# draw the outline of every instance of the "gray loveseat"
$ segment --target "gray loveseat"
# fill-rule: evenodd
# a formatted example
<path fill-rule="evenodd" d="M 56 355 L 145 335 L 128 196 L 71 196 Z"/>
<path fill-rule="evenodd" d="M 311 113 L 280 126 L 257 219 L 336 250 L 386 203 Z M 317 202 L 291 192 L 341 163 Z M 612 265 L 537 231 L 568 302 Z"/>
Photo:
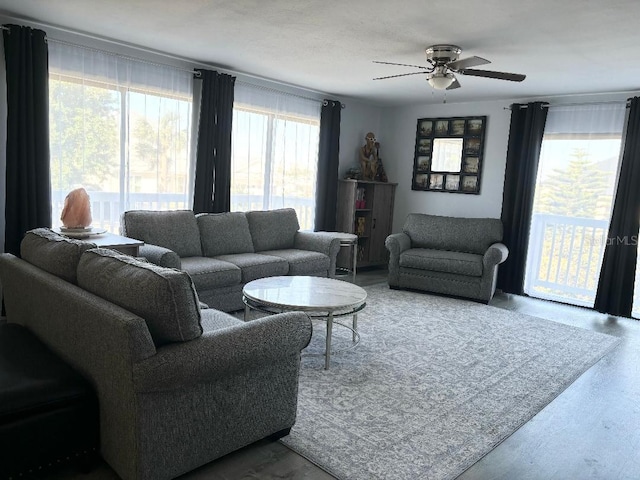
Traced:
<path fill-rule="evenodd" d="M 242 288 L 246 283 L 259 278 L 282 275 L 335 276 L 336 260 L 341 241 L 327 232 L 301 232 L 295 210 L 288 208 L 275 210 L 193 215 L 191 210 L 169 211 L 152 211 L 136 210 L 124 212 L 121 221 L 121 234 L 145 242 L 139 254 L 154 264 L 180 269 L 188 273 L 191 277 L 201 300 L 210 306 L 227 312 L 242 309 Z"/>
<path fill-rule="evenodd" d="M 101 455 L 122 479 L 166 479 L 173 478 L 262 438 L 282 436 L 295 423 L 301 350 L 309 343 L 312 325 L 306 314 L 298 312 L 269 316 L 245 323 L 215 309 L 201 310 L 190 278 L 186 273 L 140 261 L 107 249 L 95 249 L 88 243 L 64 238 L 45 228 L 27 233 L 21 248 L 22 260 L 10 254 L 0 254 L 0 280 L 3 290 L 8 322 L 25 326 L 52 350 L 91 382 L 99 398 Z"/>
<path fill-rule="evenodd" d="M 503 227 L 500 219 L 484 218 L 457 218 L 414 213 L 408 215 L 402 233 L 391 234 L 386 240 L 385 244 L 390 253 L 388 282 L 391 288 L 407 288 L 464 297 L 488 303 L 495 291 L 498 265 L 506 260 L 508 253 L 507 247 L 501 243 L 503 235 Z"/>

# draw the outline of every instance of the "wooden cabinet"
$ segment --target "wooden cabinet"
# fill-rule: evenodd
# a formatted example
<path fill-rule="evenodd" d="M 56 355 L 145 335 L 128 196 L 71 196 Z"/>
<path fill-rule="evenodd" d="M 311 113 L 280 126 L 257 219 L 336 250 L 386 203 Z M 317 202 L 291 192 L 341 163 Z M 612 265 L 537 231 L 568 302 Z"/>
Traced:
<path fill-rule="evenodd" d="M 386 265 L 388 261 L 388 253 L 384 244 L 386 237 L 391 233 L 393 214 L 395 189 L 398 184 L 369 181 L 347 180 L 339 180 L 337 206 L 336 230 L 358 235 L 358 267 Z M 338 267 L 345 267 L 349 265 L 349 258 L 341 252 L 338 257 Z"/>

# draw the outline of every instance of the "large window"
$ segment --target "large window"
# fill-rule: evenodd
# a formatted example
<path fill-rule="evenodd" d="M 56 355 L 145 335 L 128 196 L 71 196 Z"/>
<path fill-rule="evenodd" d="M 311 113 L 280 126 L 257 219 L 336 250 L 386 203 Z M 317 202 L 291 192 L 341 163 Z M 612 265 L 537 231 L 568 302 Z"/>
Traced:
<path fill-rule="evenodd" d="M 55 42 L 50 43 L 50 107 L 52 210 L 54 226 L 60 225 L 60 216 L 66 194 L 74 188 L 85 187 L 91 198 L 93 224 L 117 233 L 120 214 L 127 209 L 168 209 L 189 208 L 192 200 L 191 169 L 192 73 L 169 67 L 146 63 L 97 51 Z"/>
<path fill-rule="evenodd" d="M 585 306 L 593 306 L 606 243 L 619 163 L 625 108 L 625 104 L 616 104 L 552 107 L 548 114 L 543 140 L 536 184 L 525 279 L 525 293 L 532 296 Z"/>
<path fill-rule="evenodd" d="M 320 107 L 318 102 L 241 84 L 236 84 L 233 118 L 231 178 L 231 211 L 264 210 L 289 207 L 296 210 L 301 229 L 312 230 L 314 224 L 316 179 L 317 175 Z"/>

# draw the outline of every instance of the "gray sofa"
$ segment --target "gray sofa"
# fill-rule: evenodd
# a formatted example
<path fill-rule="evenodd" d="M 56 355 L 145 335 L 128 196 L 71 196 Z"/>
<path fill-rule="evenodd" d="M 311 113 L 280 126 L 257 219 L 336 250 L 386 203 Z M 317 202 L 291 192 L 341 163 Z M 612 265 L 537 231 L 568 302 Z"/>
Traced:
<path fill-rule="evenodd" d="M 195 214 L 191 210 L 169 211 L 152 211 L 136 210 L 124 212 L 121 219 L 121 234 L 145 242 L 144 246 L 140 248 L 140 255 L 155 264 L 180 269 L 190 274 L 201 300 L 210 306 L 226 312 L 243 309 L 242 288 L 246 283 L 259 278 L 282 275 L 335 276 L 336 258 L 341 245 L 339 239 L 327 232 L 299 232 L 299 225 L 295 210 L 289 208 L 267 211 L 234 212 L 219 214 Z"/>
<path fill-rule="evenodd" d="M 468 298 L 488 303 L 495 291 L 498 265 L 506 260 L 508 253 L 507 247 L 502 243 L 503 227 L 500 219 L 484 218 L 457 218 L 414 213 L 408 215 L 402 233 L 391 234 L 386 240 L 385 244 L 390 253 L 388 282 L 390 287 L 414 289 Z"/>
<path fill-rule="evenodd" d="M 295 421 L 301 351 L 311 338 L 311 322 L 306 314 L 298 312 L 269 316 L 245 323 L 215 309 L 200 310 L 195 290 L 188 275 L 178 270 L 165 268 L 83 242 L 63 238 L 45 228 L 27 233 L 22 243 L 21 259 L 9 254 L 0 254 L 0 280 L 3 290 L 8 322 L 25 326 L 52 350 L 91 382 L 99 398 L 101 455 L 122 479 L 166 479 L 173 478 L 262 438 L 285 435 Z"/>

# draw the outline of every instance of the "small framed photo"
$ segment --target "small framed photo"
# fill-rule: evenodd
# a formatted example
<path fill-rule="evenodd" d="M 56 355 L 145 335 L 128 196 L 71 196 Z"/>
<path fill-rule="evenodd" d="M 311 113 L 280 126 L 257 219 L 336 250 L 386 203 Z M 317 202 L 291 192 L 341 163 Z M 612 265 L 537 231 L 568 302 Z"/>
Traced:
<path fill-rule="evenodd" d="M 438 136 L 444 136 L 448 135 L 449 125 L 449 121 L 447 120 L 437 120 L 436 123 L 435 134 Z"/>
<path fill-rule="evenodd" d="M 461 189 L 463 192 L 476 193 L 478 190 L 478 176 L 462 175 L 462 182 Z"/>
<path fill-rule="evenodd" d="M 431 174 L 429 180 L 429 188 L 433 190 L 442 190 L 444 185 L 444 175 L 442 174 Z"/>
<path fill-rule="evenodd" d="M 469 119 L 467 122 L 467 133 L 470 135 L 478 135 L 482 132 L 483 128 L 483 119 L 479 118 L 472 118 L 474 119 Z"/>
<path fill-rule="evenodd" d="M 465 138 L 463 150 L 466 155 L 479 155 L 480 151 L 480 145 L 481 143 L 479 138 Z"/>
<path fill-rule="evenodd" d="M 433 122 L 430 120 L 425 120 L 421 122 L 420 121 L 419 134 L 423 136 L 431 136 L 433 132 Z"/>
<path fill-rule="evenodd" d="M 451 123 L 451 135 L 460 135 L 460 136 L 464 135 L 465 131 L 465 120 L 452 120 Z"/>
<path fill-rule="evenodd" d="M 465 156 L 463 162 L 462 170 L 464 173 L 468 173 L 477 174 L 479 171 L 479 157 L 475 156 Z"/>
<path fill-rule="evenodd" d="M 456 175 L 448 174 L 446 176 L 445 186 L 445 190 L 454 191 L 458 191 L 460 187 L 460 175 Z"/>
<path fill-rule="evenodd" d="M 417 174 L 415 177 L 414 184 L 414 188 L 419 189 L 427 189 L 429 185 L 429 175 L 427 174 Z"/>
<path fill-rule="evenodd" d="M 431 160 L 430 156 L 418 156 L 417 159 L 418 165 L 417 163 L 416 171 L 419 172 L 429 172 L 431 164 Z"/>
<path fill-rule="evenodd" d="M 418 143 L 418 153 L 421 154 L 428 154 L 431 152 L 432 144 L 432 139 L 420 139 Z"/>

